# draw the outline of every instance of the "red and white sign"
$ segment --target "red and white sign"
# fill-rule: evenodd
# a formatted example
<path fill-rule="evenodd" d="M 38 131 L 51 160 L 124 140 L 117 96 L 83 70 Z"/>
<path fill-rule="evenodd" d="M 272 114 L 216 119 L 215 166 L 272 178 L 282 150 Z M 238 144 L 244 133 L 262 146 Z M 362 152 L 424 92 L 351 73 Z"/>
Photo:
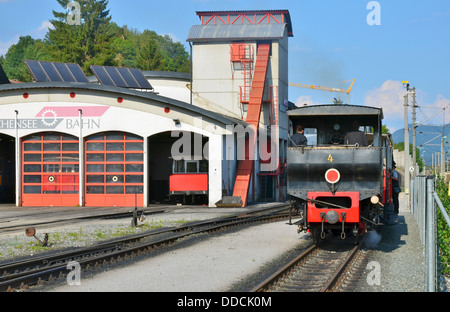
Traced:
<path fill-rule="evenodd" d="M 340 172 L 336 169 L 332 168 L 328 170 L 327 171 L 325 174 L 325 178 L 328 183 L 333 184 L 337 183 L 340 179 Z"/>

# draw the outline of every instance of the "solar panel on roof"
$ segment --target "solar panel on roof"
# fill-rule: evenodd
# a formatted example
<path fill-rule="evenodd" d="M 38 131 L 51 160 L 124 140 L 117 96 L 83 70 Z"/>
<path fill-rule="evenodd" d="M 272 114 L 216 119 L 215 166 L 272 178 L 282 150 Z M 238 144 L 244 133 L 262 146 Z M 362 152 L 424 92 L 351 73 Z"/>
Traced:
<path fill-rule="evenodd" d="M 117 69 L 122 77 L 123 77 L 129 86 L 129 87 L 136 88 L 140 88 L 140 86 L 128 68 L 117 68 Z"/>
<path fill-rule="evenodd" d="M 41 62 L 41 65 L 43 69 L 49 78 L 51 82 L 61 82 L 63 81 L 61 76 L 56 69 L 52 63 L 45 62 Z"/>
<path fill-rule="evenodd" d="M 77 81 L 67 66 L 67 64 L 61 63 L 56 63 L 52 64 L 54 65 L 61 76 L 62 80 L 66 82 L 77 82 Z"/>
<path fill-rule="evenodd" d="M 77 82 L 84 82 L 89 83 L 89 81 L 85 74 L 84 73 L 81 68 L 78 64 L 66 63 L 65 64 L 70 71 L 74 78 Z"/>
<path fill-rule="evenodd" d="M 92 65 L 91 69 L 101 84 L 106 85 L 129 88 L 142 89 L 154 89 L 139 69 L 104 66 L 98 66 Z"/>
<path fill-rule="evenodd" d="M 115 85 L 114 83 L 104 68 L 100 66 L 91 66 L 91 69 L 101 84 L 106 85 Z"/>
<path fill-rule="evenodd" d="M 147 87 L 143 87 L 141 88 L 148 89 L 153 89 L 153 88 L 143 74 L 139 69 L 129 69 L 130 73 L 132 74 L 136 81 L 140 86 L 146 86 L 147 84 Z"/>
<path fill-rule="evenodd" d="M 0 84 L 9 84 L 10 82 L 8 78 L 1 65 L 0 66 Z"/>
<path fill-rule="evenodd" d="M 40 63 L 41 62 L 35 61 L 31 61 L 25 60 L 25 63 L 27 66 L 34 79 L 39 82 L 43 82 L 50 81 L 50 80 L 45 73 L 45 72 Z"/>
<path fill-rule="evenodd" d="M 33 77 L 37 82 L 78 82 L 89 83 L 89 81 L 78 64 L 64 63 L 51 62 L 31 60 L 25 60 L 25 63 Z"/>
<path fill-rule="evenodd" d="M 117 87 L 128 87 L 127 83 L 125 81 L 120 74 L 116 68 L 112 67 L 105 67 L 105 69 L 108 74 L 111 78 Z"/>

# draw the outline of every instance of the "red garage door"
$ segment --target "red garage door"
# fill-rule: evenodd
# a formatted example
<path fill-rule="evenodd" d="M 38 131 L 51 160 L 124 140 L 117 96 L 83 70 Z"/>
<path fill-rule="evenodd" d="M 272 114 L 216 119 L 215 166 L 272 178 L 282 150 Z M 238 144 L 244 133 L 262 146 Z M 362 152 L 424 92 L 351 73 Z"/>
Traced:
<path fill-rule="evenodd" d="M 85 159 L 86 185 L 85 206 L 143 206 L 143 177 L 144 157 L 143 138 L 135 135 L 122 132 L 107 132 L 88 137 L 85 142 Z"/>
<path fill-rule="evenodd" d="M 22 206 L 77 206 L 79 202 L 79 142 L 77 137 L 58 133 L 43 133 L 29 136 L 23 139 L 22 144 L 23 157 L 22 158 Z"/>

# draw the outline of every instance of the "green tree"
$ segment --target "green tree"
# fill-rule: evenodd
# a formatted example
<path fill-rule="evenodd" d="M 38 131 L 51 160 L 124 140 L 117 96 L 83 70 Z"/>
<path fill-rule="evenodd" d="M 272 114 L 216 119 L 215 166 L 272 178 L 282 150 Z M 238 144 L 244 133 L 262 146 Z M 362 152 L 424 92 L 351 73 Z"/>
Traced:
<path fill-rule="evenodd" d="M 424 166 L 424 164 L 423 160 L 420 155 L 420 151 L 419 148 L 416 147 L 416 161 L 419 167 L 419 170 L 422 171 Z M 394 144 L 394 149 L 401 151 L 399 152 L 404 151 L 404 142 L 402 142 Z M 409 146 L 409 154 L 412 155 L 413 146 L 411 143 Z"/>
<path fill-rule="evenodd" d="M 142 33 L 124 26 L 118 29 L 115 37 L 111 45 L 115 55 L 114 60 L 116 66 L 121 66 L 138 68 L 142 70 L 163 71 L 167 71 L 190 72 L 190 57 L 181 43 L 173 41 L 168 35 L 162 36 L 153 31 L 146 30 Z"/>
<path fill-rule="evenodd" d="M 163 36 L 158 36 L 158 42 L 162 50 L 164 55 L 163 66 L 163 71 L 171 71 L 186 72 L 190 72 L 190 56 L 186 51 L 183 45 L 179 42 L 174 43 L 172 39 L 167 35 Z"/>
<path fill-rule="evenodd" d="M 50 53 L 54 61 L 79 63 L 87 74 L 91 64 L 102 65 L 112 65 L 113 61 L 113 55 L 110 44 L 114 35 L 114 31 L 110 26 L 111 17 L 107 8 L 108 0 L 78 0 L 81 10 L 79 24 L 70 25 L 67 21 L 70 12 L 68 6 L 69 0 L 56 0 L 66 11 L 60 12 L 53 11 L 54 19 L 50 21 L 55 29 L 49 29 L 46 38 L 51 47 Z"/>
<path fill-rule="evenodd" d="M 41 40 L 35 40 L 30 36 L 23 36 L 25 37 L 20 37 L 18 43 L 11 46 L 5 56 L 3 63 L 3 67 L 9 79 L 16 79 L 23 82 L 28 82 L 32 80 L 32 78 L 24 62 L 25 59 L 34 60 L 39 59 L 44 60 L 48 59 L 48 45 Z"/>
<path fill-rule="evenodd" d="M 437 213 L 438 217 L 437 224 L 438 237 L 440 252 L 441 267 L 443 273 L 449 275 L 450 273 L 450 229 L 440 209 L 437 209 Z M 449 184 L 443 179 L 445 178 L 441 176 L 436 178 L 436 190 L 447 213 L 450 213 L 450 197 L 448 196 Z"/>
<path fill-rule="evenodd" d="M 140 36 L 138 45 L 137 50 L 137 67 L 143 70 L 159 71 L 163 69 L 164 56 L 162 50 L 158 44 L 157 35 L 154 31 L 145 30 Z"/>
<path fill-rule="evenodd" d="M 123 67 L 138 68 L 136 60 L 137 56 L 137 48 L 140 34 L 135 30 L 127 28 L 129 26 L 118 27 L 115 23 L 111 23 L 116 27 L 116 35 L 111 45 L 114 55 L 114 62 L 116 66 Z"/>
<path fill-rule="evenodd" d="M 111 21 L 111 17 L 107 8 L 108 0 L 76 0 L 80 4 L 79 23 L 68 23 L 70 13 L 78 14 L 72 11 L 72 7 L 68 8 L 69 0 L 56 0 L 64 11 L 60 12 L 52 11 L 55 19 L 51 20 L 54 29 L 49 29 L 44 40 L 35 40 L 29 36 L 21 37 L 18 43 L 12 46 L 4 56 L 0 57 L 0 62 L 9 78 L 26 82 L 32 79 L 24 63 L 25 59 L 73 63 L 79 64 L 87 75 L 91 75 L 90 65 L 106 65 L 137 68 L 143 70 L 190 72 L 190 57 L 185 48 L 180 42 L 173 42 L 169 35 L 162 36 L 153 31 L 147 30 L 140 32 L 126 26 L 121 27 Z"/>

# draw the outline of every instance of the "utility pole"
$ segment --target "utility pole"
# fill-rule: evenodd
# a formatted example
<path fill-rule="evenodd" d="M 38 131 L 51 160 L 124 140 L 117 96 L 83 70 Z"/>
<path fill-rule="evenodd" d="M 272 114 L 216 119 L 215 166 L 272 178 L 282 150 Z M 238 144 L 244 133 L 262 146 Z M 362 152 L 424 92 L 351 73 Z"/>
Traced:
<path fill-rule="evenodd" d="M 441 177 L 444 177 L 445 179 L 445 162 L 444 145 L 444 139 L 448 138 L 444 135 L 441 139 L 441 154 L 440 156 L 441 160 L 440 167 L 440 171 Z"/>
<path fill-rule="evenodd" d="M 432 166 L 431 170 L 432 169 L 431 171 L 433 176 L 435 173 L 435 153 L 432 153 Z"/>
<path fill-rule="evenodd" d="M 408 113 L 408 103 L 409 85 L 409 81 L 403 81 L 403 86 L 406 88 L 407 92 L 404 96 L 404 133 L 404 158 L 405 164 L 404 173 L 405 193 L 407 209 L 408 211 L 410 208 L 409 196 L 410 194 L 410 174 L 409 169 L 410 165 L 409 160 L 410 157 L 409 152 L 409 136 Z"/>
<path fill-rule="evenodd" d="M 412 150 L 413 164 L 412 163 L 413 168 L 417 169 L 416 149 L 416 101 L 416 96 L 415 87 L 413 87 L 412 90 L 412 102 L 413 100 L 412 107 L 412 111 L 413 131 L 413 146 Z M 415 178 L 416 174 L 416 170 L 412 171 L 412 177 Z"/>

